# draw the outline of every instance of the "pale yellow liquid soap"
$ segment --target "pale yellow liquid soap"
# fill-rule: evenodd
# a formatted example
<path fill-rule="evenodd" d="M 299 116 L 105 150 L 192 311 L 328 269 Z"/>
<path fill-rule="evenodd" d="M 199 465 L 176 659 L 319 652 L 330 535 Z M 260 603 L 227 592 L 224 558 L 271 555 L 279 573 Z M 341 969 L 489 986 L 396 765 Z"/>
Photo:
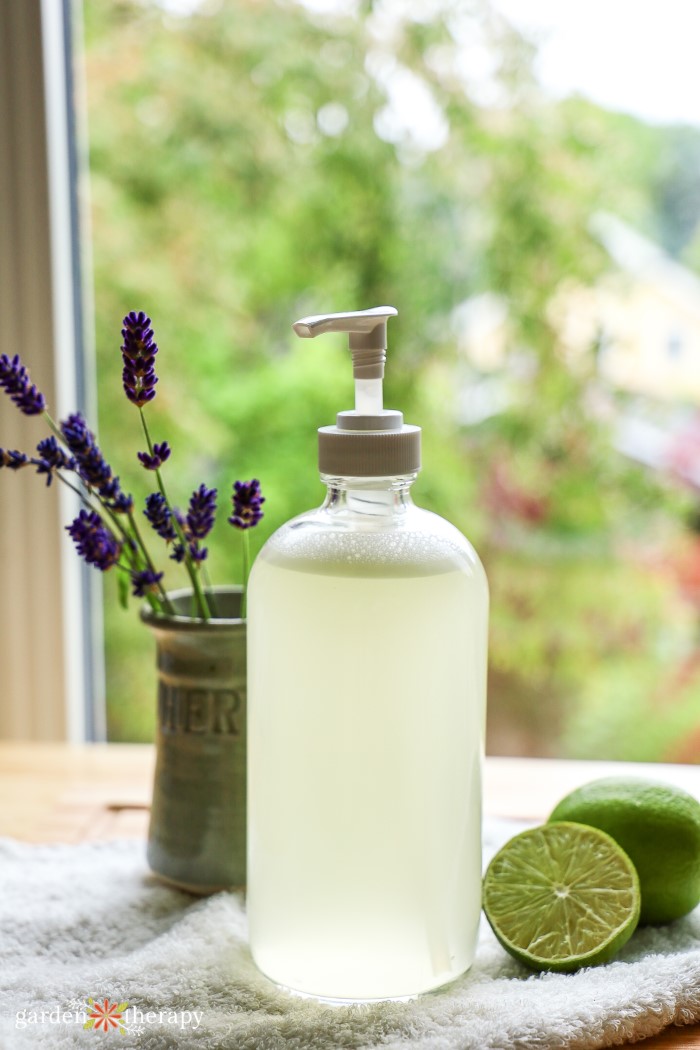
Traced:
<path fill-rule="evenodd" d="M 447 522 L 411 505 L 405 527 L 354 532 L 316 527 L 310 515 L 308 535 L 303 518 L 284 527 L 265 546 L 254 567 L 249 590 L 249 845 L 248 908 L 251 948 L 258 967 L 274 981 L 296 991 L 330 999 L 361 1000 L 408 997 L 441 985 L 463 973 L 472 963 L 480 914 L 481 846 L 481 770 L 485 700 L 487 588 L 482 566 L 467 540 Z"/>

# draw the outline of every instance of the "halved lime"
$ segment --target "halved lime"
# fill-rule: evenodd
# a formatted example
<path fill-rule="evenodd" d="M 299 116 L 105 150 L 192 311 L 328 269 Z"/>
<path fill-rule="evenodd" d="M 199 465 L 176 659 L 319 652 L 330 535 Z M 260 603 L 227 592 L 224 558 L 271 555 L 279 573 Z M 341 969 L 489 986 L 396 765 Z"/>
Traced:
<path fill-rule="evenodd" d="M 607 834 L 593 827 L 570 822 L 545 824 L 518 834 L 502 847 L 490 863 L 483 881 L 483 909 L 496 937 L 508 952 L 532 969 L 566 972 L 609 961 L 631 936 L 638 923 L 640 908 L 639 880 L 633 864 L 618 844 Z"/>

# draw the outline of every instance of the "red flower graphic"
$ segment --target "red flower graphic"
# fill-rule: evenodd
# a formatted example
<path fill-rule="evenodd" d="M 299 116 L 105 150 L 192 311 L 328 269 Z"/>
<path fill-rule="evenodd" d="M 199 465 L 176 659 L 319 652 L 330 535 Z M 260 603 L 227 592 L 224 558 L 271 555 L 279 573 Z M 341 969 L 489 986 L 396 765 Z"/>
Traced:
<path fill-rule="evenodd" d="M 87 1000 L 92 1011 L 87 1015 L 88 1019 L 84 1027 L 107 1032 L 114 1028 L 124 1032 L 123 1012 L 129 1007 L 127 1003 L 111 1003 L 106 997 L 102 1003 L 96 1002 L 91 999 Z"/>

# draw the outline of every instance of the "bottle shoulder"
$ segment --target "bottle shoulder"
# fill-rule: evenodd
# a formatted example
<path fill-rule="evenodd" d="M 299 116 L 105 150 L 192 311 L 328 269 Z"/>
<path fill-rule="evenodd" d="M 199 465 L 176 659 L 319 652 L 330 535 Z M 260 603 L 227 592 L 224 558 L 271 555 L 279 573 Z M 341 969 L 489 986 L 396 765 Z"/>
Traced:
<path fill-rule="evenodd" d="M 371 519 L 363 521 L 330 513 L 320 508 L 301 514 L 285 524 L 270 537 L 258 556 L 258 560 L 293 570 L 338 574 L 396 576 L 431 575 L 448 572 L 462 572 L 486 584 L 485 573 L 475 549 L 466 537 L 450 522 L 429 510 L 411 504 L 402 514 L 384 519 Z"/>

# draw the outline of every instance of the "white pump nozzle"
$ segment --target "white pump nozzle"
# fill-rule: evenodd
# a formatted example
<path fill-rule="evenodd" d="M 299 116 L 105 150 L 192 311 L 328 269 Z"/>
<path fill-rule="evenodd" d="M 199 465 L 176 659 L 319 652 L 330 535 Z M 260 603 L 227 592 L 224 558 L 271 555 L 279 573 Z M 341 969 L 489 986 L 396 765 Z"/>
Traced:
<path fill-rule="evenodd" d="M 389 306 L 380 306 L 369 310 L 308 316 L 294 323 L 292 328 L 301 338 L 312 338 L 328 332 L 343 332 L 348 334 L 355 382 L 355 410 L 338 413 L 336 425 L 319 429 L 319 465 L 322 473 L 356 476 L 380 476 L 411 473 L 420 468 L 420 428 L 404 425 L 401 412 L 384 410 L 382 385 L 387 344 L 387 320 L 397 315 L 397 310 Z"/>
<path fill-rule="evenodd" d="M 355 384 L 355 413 L 364 416 L 379 416 L 383 410 L 383 394 L 382 385 L 387 344 L 387 319 L 397 315 L 397 310 L 389 305 L 366 310 L 305 317 L 293 324 L 293 329 L 301 338 L 311 338 L 329 332 L 343 332 L 349 334 L 349 347 L 352 355 Z"/>
<path fill-rule="evenodd" d="M 294 323 L 293 329 L 301 338 L 311 338 L 327 332 L 344 332 L 350 335 L 350 351 L 374 349 L 386 350 L 387 344 L 386 325 L 388 318 L 397 316 L 397 310 L 389 306 L 381 306 L 367 310 L 308 316 Z"/>

